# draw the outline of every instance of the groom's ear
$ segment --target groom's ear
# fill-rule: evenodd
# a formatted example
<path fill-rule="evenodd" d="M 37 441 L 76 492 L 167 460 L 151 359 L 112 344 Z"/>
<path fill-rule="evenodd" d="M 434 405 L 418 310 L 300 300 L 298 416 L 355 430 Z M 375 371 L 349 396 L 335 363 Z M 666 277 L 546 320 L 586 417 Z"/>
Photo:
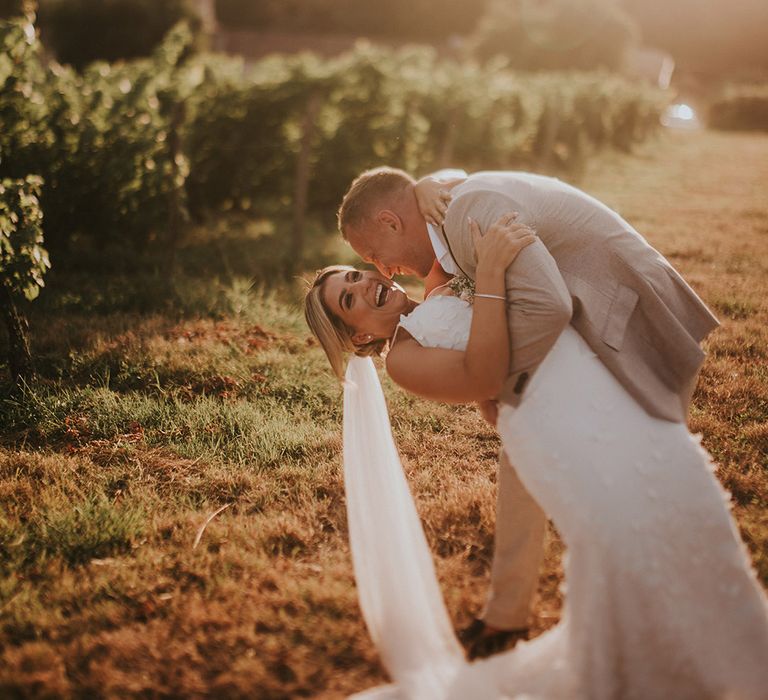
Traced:
<path fill-rule="evenodd" d="M 387 209 L 381 210 L 377 213 L 376 218 L 377 222 L 389 232 L 394 233 L 400 233 L 403 229 L 402 221 L 396 213 L 390 210 Z"/>

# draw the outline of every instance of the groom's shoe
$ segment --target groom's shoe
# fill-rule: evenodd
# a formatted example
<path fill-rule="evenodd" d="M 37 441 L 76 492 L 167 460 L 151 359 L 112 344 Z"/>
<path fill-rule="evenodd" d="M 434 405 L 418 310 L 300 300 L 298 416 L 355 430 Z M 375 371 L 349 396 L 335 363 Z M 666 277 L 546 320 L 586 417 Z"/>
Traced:
<path fill-rule="evenodd" d="M 458 637 L 465 649 L 469 660 L 486 657 L 507 649 L 514 647 L 517 642 L 528 638 L 529 628 L 524 628 L 509 630 L 497 630 L 489 626 L 483 621 L 475 618 L 472 623 L 458 633 Z"/>

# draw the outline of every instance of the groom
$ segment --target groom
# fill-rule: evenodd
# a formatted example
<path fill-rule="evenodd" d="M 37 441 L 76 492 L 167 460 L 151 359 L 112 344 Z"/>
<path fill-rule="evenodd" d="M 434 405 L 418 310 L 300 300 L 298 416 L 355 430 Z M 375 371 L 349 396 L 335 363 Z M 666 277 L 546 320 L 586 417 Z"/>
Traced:
<path fill-rule="evenodd" d="M 518 211 L 518 221 L 537 230 L 538 240 L 523 250 L 506 272 L 507 311 L 510 339 L 510 374 L 498 400 L 516 406 L 524 399 L 529 380 L 567 324 L 571 324 L 633 398 L 652 416 L 667 421 L 684 422 L 704 354 L 698 343 L 719 324 L 709 310 L 667 261 L 618 214 L 585 193 L 558 180 L 522 172 L 480 172 L 454 187 L 442 227 L 427 224 L 417 205 L 413 178 L 401 170 L 384 167 L 362 173 L 351 185 L 337 213 L 341 233 L 359 255 L 386 276 L 410 274 L 425 278 L 431 273 L 436 260 L 447 275 L 461 275 L 474 279 L 476 260 L 468 221 L 473 218 L 484 232 L 504 213 Z M 476 640 L 494 631 L 525 631 L 542 555 L 545 516 L 525 490 L 511 466 L 503 460 L 500 469 L 495 554 L 490 593 L 482 621 L 476 621 L 467 633 Z"/>

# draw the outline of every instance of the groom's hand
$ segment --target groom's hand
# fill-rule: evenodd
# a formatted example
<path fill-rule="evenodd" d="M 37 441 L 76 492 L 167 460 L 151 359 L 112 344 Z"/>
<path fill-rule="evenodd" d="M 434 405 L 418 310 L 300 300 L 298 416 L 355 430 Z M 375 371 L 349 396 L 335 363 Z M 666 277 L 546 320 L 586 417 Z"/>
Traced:
<path fill-rule="evenodd" d="M 498 403 L 494 400 L 485 400 L 477 403 L 478 408 L 482 416 L 491 426 L 496 427 L 498 415 Z"/>

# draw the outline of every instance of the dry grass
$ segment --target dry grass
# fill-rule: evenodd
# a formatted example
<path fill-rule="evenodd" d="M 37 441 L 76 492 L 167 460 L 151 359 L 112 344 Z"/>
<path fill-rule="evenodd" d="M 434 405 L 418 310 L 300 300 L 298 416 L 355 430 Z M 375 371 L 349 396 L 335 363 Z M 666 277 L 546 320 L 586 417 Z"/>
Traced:
<path fill-rule="evenodd" d="M 41 312 L 32 323 L 45 378 L 24 404 L 6 401 L 1 407 L 0 501 L 0 697 L 340 697 L 386 678 L 361 621 L 351 572 L 340 470 L 340 393 L 303 326 L 297 309 L 271 295 L 250 295 L 240 287 L 226 317 L 190 319 L 124 313 Z M 670 259 L 719 314 L 724 325 L 711 337 L 691 422 L 720 464 L 719 476 L 734 494 L 734 512 L 764 582 L 768 580 L 768 245 L 768 137 L 679 132 L 633 157 L 607 156 L 589 166 L 580 185 L 618 209 Z M 496 439 L 471 409 L 432 405 L 405 396 L 386 384 L 396 436 L 436 560 L 448 607 L 459 625 L 481 607 L 492 549 Z M 551 531 L 537 606 L 537 631 L 554 623 L 558 615 L 561 544 Z M 194 538 L 206 519 L 224 504 L 232 504 L 209 522 L 196 549 Z"/>

